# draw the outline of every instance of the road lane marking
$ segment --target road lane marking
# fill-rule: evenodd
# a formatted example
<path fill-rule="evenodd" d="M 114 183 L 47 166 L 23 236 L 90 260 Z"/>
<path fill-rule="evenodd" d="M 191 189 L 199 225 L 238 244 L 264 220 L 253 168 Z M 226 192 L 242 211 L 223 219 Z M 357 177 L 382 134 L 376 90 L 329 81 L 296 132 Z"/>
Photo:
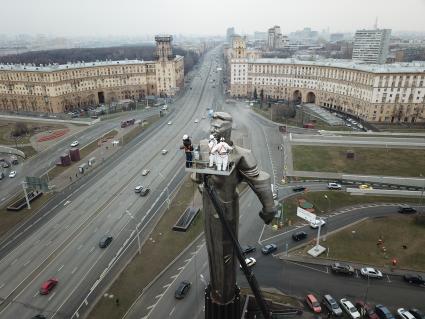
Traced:
<path fill-rule="evenodd" d="M 174 279 L 178 277 L 178 273 L 177 275 L 170 276 L 171 279 Z"/>
<path fill-rule="evenodd" d="M 77 249 L 78 250 L 80 250 L 83 246 L 83 244 L 82 244 L 78 246 Z"/>
<path fill-rule="evenodd" d="M 89 252 L 90 254 L 94 251 L 95 247 L 93 246 Z"/>
<path fill-rule="evenodd" d="M 48 298 L 48 301 L 52 301 L 51 300 L 55 295 L 56 292 L 51 293 L 53 294 Z"/>
<path fill-rule="evenodd" d="M 157 299 L 163 296 L 163 294 L 158 294 L 160 295 L 155 296 L 155 299 Z"/>
<path fill-rule="evenodd" d="M 171 317 L 175 310 L 175 305 L 170 312 L 169 315 Z"/>
<path fill-rule="evenodd" d="M 391 283 L 391 281 L 388 274 L 386 276 L 388 280 L 389 283 Z"/>
<path fill-rule="evenodd" d="M 38 296 L 39 294 L 38 290 L 33 296 L 34 298 Z"/>
<path fill-rule="evenodd" d="M 261 240 L 265 227 L 265 226 L 264 224 L 258 240 L 258 244 L 261 245 Z"/>
<path fill-rule="evenodd" d="M 184 260 L 185 263 L 187 263 L 191 261 L 191 258 Z"/>
<path fill-rule="evenodd" d="M 154 304 L 152 305 L 147 307 L 148 311 L 149 310 L 155 307 L 156 304 Z"/>
<path fill-rule="evenodd" d="M 329 272 L 325 271 L 319 269 L 316 269 L 316 268 L 301 264 L 297 262 L 286 260 L 285 260 L 286 262 L 294 264 L 311 270 L 317 271 L 322 273 L 329 274 L 327 273 Z"/>
<path fill-rule="evenodd" d="M 0 285 L 0 289 L 2 289 L 5 285 L 5 283 L 3 283 Z"/>
<path fill-rule="evenodd" d="M 168 284 L 167 284 L 163 286 L 163 288 L 167 288 L 172 285 L 170 284 L 172 283 Z M 0 286 L 0 288 L 1 288 L 1 287 Z"/>
<path fill-rule="evenodd" d="M 19 260 L 17 258 L 15 259 L 11 262 L 10 266 L 12 266 Z"/>
<path fill-rule="evenodd" d="M 58 272 L 64 267 L 63 263 L 59 268 L 57 272 Z"/>
<path fill-rule="evenodd" d="M 72 202 L 68 200 L 64 203 L 64 206 L 66 206 L 70 203 Z"/>
<path fill-rule="evenodd" d="M 74 274 L 78 268 L 79 267 L 75 267 L 71 272 L 71 274 Z"/>

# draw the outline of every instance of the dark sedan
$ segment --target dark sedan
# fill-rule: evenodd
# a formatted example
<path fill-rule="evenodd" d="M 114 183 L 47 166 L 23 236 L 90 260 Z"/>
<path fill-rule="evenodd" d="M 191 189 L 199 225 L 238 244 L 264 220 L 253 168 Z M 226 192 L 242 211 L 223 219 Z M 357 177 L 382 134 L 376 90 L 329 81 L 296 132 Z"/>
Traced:
<path fill-rule="evenodd" d="M 421 275 L 415 274 L 407 274 L 403 276 L 403 279 L 407 282 L 411 284 L 421 285 L 425 285 L 425 280 Z"/>
<path fill-rule="evenodd" d="M 301 192 L 306 190 L 306 187 L 302 186 L 295 186 L 297 187 L 293 187 L 292 190 L 294 192 Z"/>
<path fill-rule="evenodd" d="M 179 285 L 175 292 L 175 298 L 178 299 L 182 299 L 185 297 L 189 290 L 191 286 L 191 283 L 187 281 L 182 281 Z"/>
<path fill-rule="evenodd" d="M 404 214 L 412 214 L 416 213 L 416 209 L 410 206 L 404 205 L 400 206 L 399 205 L 398 211 L 399 213 Z"/>
<path fill-rule="evenodd" d="M 242 249 L 242 253 L 245 255 L 249 253 L 253 252 L 257 249 L 255 247 L 248 245 L 247 246 L 243 246 Z"/>
<path fill-rule="evenodd" d="M 277 245 L 275 244 L 269 244 L 265 246 L 262 249 L 262 253 L 266 255 L 270 254 L 275 251 L 277 250 Z"/>

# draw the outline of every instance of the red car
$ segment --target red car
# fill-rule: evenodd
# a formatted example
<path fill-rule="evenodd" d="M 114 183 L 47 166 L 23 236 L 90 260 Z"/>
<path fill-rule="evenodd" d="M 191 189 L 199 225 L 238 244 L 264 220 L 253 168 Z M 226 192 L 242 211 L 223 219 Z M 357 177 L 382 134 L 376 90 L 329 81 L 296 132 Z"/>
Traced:
<path fill-rule="evenodd" d="M 52 289 L 58 284 L 58 280 L 55 278 L 50 278 L 42 284 L 40 289 L 39 291 L 41 295 L 45 295 L 49 294 Z"/>
<path fill-rule="evenodd" d="M 313 294 L 308 294 L 306 297 L 306 302 L 309 307 L 315 312 L 313 313 L 321 313 L 322 310 L 320 304 L 317 299 Z"/>

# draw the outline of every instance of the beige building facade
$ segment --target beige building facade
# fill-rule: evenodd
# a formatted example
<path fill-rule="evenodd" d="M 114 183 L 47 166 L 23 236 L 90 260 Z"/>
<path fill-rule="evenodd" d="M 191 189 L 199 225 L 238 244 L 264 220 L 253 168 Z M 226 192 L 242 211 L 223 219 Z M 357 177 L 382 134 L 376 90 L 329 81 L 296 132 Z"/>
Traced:
<path fill-rule="evenodd" d="M 412 63 L 381 65 L 372 65 L 340 60 L 306 61 L 291 59 L 251 59 L 244 56 L 242 46 L 237 58 L 230 59 L 230 95 L 234 97 L 252 97 L 255 89 L 259 97 L 262 89 L 264 97 L 275 99 L 283 99 L 300 103 L 314 103 L 320 106 L 341 111 L 361 118 L 366 121 L 394 123 L 403 122 L 425 122 L 425 63 L 421 62 Z"/>
<path fill-rule="evenodd" d="M 148 95 L 172 96 L 184 85 L 184 58 L 180 56 L 173 56 L 171 44 L 172 36 L 156 36 L 156 61 L 129 60 L 119 61 L 107 61 L 44 66 L 37 67 L 30 65 L 0 65 L 0 109 L 10 111 L 23 111 L 56 113 L 69 111 L 83 106 L 107 103 L 124 99 L 138 99 Z"/>

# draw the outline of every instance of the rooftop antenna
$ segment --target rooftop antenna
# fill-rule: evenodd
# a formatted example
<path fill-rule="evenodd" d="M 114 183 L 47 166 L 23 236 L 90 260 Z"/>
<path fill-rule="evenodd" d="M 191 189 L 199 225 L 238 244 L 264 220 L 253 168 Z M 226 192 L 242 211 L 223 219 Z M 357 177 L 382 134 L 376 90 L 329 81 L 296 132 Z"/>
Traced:
<path fill-rule="evenodd" d="M 375 18 L 374 28 L 377 29 L 378 29 L 378 17 Z"/>

